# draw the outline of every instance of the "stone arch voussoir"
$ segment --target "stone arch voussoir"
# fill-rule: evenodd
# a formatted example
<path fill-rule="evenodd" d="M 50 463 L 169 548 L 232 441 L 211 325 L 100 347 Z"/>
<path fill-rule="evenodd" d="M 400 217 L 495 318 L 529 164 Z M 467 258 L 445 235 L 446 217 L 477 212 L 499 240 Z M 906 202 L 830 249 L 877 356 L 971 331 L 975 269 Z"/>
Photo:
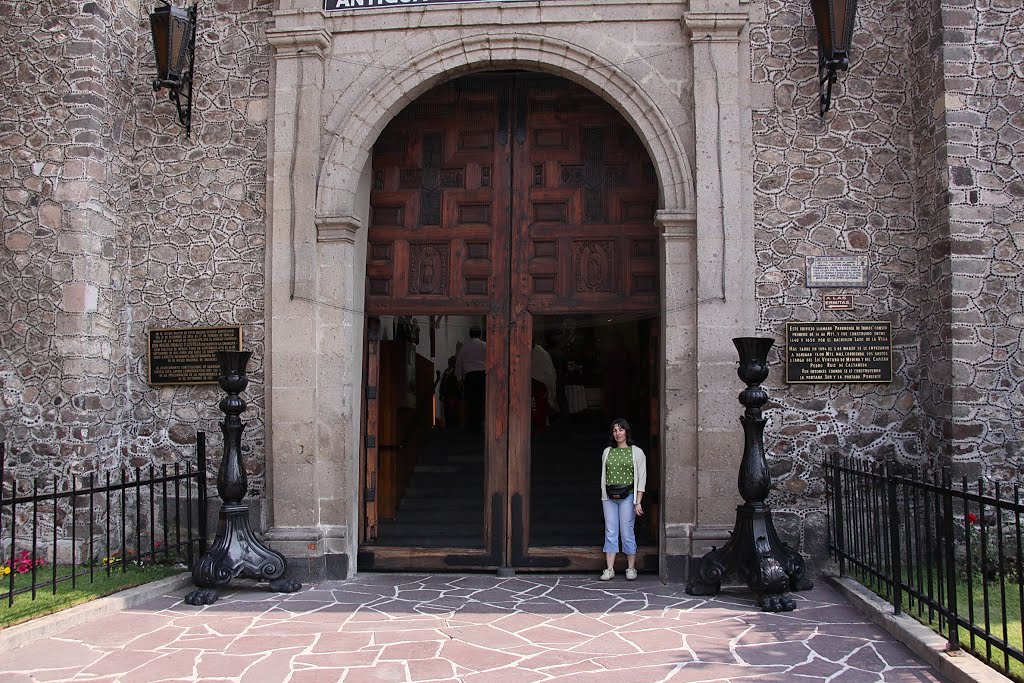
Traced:
<path fill-rule="evenodd" d="M 601 95 L 629 121 L 647 147 L 659 177 L 663 210 L 671 212 L 692 212 L 694 208 L 694 190 L 689 162 L 677 133 L 652 96 L 630 77 L 601 56 L 581 46 L 547 36 L 526 33 L 501 35 L 479 33 L 433 46 L 406 60 L 402 68 L 384 72 L 353 105 L 340 103 L 327 113 L 326 131 L 336 133 L 327 153 L 317 187 L 317 216 L 357 216 L 355 202 L 360 174 L 380 133 L 391 119 L 418 96 L 440 83 L 470 72 L 506 68 L 526 68 L 565 77 Z"/>

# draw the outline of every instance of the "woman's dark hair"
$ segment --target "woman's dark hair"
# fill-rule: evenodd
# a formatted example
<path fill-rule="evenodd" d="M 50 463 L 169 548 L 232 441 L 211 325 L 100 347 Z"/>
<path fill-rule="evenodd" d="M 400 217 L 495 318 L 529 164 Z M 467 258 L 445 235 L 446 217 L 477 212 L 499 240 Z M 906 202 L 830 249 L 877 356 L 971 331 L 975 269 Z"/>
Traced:
<path fill-rule="evenodd" d="M 614 437 L 610 434 L 616 425 L 620 426 L 625 432 L 626 436 L 625 437 L 627 446 L 633 446 L 634 442 L 632 439 L 631 428 L 628 422 L 622 418 L 615 418 L 612 422 L 609 428 L 609 445 L 612 447 L 617 447 Z"/>

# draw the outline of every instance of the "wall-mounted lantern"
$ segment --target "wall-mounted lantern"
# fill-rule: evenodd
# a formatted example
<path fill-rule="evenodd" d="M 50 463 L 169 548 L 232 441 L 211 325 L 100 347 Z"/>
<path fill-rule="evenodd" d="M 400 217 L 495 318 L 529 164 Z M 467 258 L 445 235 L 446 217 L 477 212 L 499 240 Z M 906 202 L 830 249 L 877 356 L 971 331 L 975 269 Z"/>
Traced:
<path fill-rule="evenodd" d="M 170 5 L 169 0 L 161 0 L 165 5 L 155 8 L 150 14 L 153 43 L 157 66 L 157 77 L 153 82 L 154 92 L 166 87 L 169 92 L 169 99 L 176 104 L 179 120 L 186 129 L 186 137 L 190 136 L 192 101 L 192 89 L 194 69 L 194 53 L 197 9 L 196 4 L 187 10 Z"/>
<path fill-rule="evenodd" d="M 830 109 L 831 103 L 832 88 L 837 78 L 837 71 L 849 69 L 849 53 L 856 10 L 856 0 L 811 0 L 811 5 L 817 31 L 819 50 L 819 77 L 820 111 L 821 117 Z"/>

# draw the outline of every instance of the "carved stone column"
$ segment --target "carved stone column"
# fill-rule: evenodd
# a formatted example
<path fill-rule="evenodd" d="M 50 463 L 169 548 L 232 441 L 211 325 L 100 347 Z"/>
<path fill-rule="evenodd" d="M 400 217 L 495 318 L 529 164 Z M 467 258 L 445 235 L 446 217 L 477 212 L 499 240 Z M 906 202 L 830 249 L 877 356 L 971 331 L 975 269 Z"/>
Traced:
<path fill-rule="evenodd" d="M 686 579 L 692 548 L 692 533 L 697 517 L 697 500 L 698 434 L 696 426 L 696 342 L 696 273 L 697 267 L 695 213 L 662 210 L 657 212 L 655 220 L 661 232 L 661 262 L 663 266 L 663 310 L 662 314 L 663 344 L 661 351 L 663 374 L 661 380 L 663 408 L 661 417 L 664 459 L 662 481 L 672 482 L 672 495 L 663 496 L 661 508 L 664 533 L 660 572 L 667 581 L 680 582 Z"/>
<path fill-rule="evenodd" d="M 696 356 L 695 402 L 696 437 L 698 442 L 696 525 L 692 532 L 693 556 L 699 556 L 712 547 L 724 543 L 732 526 L 735 469 L 736 433 L 731 417 L 735 398 L 731 386 L 735 363 L 731 339 L 740 334 L 750 334 L 756 329 L 757 311 L 753 293 L 756 273 L 752 196 L 752 173 L 749 92 L 749 40 L 745 31 L 748 21 L 747 5 L 732 0 L 694 0 L 681 22 L 691 41 L 694 91 L 696 207 L 696 299 L 694 327 Z"/>
<path fill-rule="evenodd" d="M 338 498 L 357 489 L 345 486 L 340 464 L 354 458 L 345 435 L 353 428 L 351 416 L 340 414 L 341 407 L 351 405 L 351 398 L 342 397 L 338 373 L 349 361 L 348 354 L 356 351 L 341 334 L 347 324 L 343 312 L 354 307 L 337 283 L 337 271 L 349 267 L 344 252 L 351 247 L 354 230 L 329 224 L 318 226 L 315 209 L 322 141 L 322 108 L 325 69 L 332 40 L 320 12 L 286 11 L 275 14 L 275 26 L 266 33 L 273 50 L 274 107 L 270 124 L 267 283 L 267 426 L 270 523 L 268 542 L 292 561 L 293 568 L 308 578 L 346 578 L 352 570 L 347 559 L 355 554 L 335 549 L 335 539 L 347 537 L 348 511 L 339 508 Z"/>

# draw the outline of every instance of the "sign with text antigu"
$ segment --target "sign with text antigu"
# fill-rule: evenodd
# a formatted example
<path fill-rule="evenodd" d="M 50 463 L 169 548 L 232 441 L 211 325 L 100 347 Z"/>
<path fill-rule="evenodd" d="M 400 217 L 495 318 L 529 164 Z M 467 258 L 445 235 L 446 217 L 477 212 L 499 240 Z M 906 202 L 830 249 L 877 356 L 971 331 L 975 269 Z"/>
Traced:
<path fill-rule="evenodd" d="M 523 0 L 324 0 L 324 10 L 328 12 L 356 10 L 372 10 L 402 8 L 412 8 L 430 5 L 489 2 L 514 2 Z"/>

